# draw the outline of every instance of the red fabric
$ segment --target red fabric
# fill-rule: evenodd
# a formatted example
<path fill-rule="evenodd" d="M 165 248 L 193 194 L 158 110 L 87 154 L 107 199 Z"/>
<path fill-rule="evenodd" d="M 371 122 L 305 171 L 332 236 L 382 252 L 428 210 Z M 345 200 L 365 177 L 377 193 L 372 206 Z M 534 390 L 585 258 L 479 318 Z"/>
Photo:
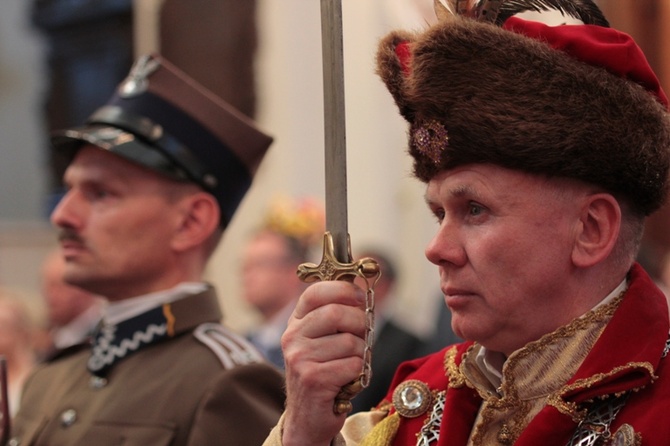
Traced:
<path fill-rule="evenodd" d="M 449 446 L 465 446 L 469 437 L 470 430 L 475 421 L 481 400 L 473 389 L 465 386 L 459 388 L 449 389 L 442 420 L 452 420 L 448 423 L 449 433 L 443 431 L 448 424 L 442 422 L 440 438 L 448 438 Z M 403 363 L 398 369 L 395 377 L 390 387 L 390 391 L 385 399 L 391 402 L 394 388 L 407 379 L 417 379 L 427 384 L 431 390 L 442 390 L 448 387 L 448 378 L 444 370 L 444 361 L 445 353 L 451 348 L 457 348 L 456 363 L 460 363 L 463 354 L 472 343 L 463 343 L 454 347 L 450 347 L 432 355 Z M 403 418 L 395 438 L 394 445 L 415 445 L 417 432 L 421 429 L 429 413 L 425 415 L 412 418 Z M 395 412 L 392 408 L 391 413 Z"/>
<path fill-rule="evenodd" d="M 631 271 L 628 295 L 645 296 L 640 300 L 629 298 L 623 301 L 612 320 L 591 351 L 590 356 L 600 358 L 597 362 L 585 361 L 569 383 L 573 383 L 600 373 L 607 373 L 621 365 L 621 357 L 611 354 L 612 346 L 625 353 L 627 363 L 649 363 L 656 369 L 661 361 L 658 352 L 663 350 L 667 339 L 668 327 L 668 305 L 666 299 L 650 295 L 656 286 L 640 266 L 636 265 Z M 638 368 L 617 374 L 603 381 L 594 389 L 581 389 L 566 395 L 566 399 L 576 402 L 580 402 L 591 399 L 596 395 L 615 393 L 624 390 L 645 385 L 649 382 L 650 378 L 646 369 Z M 643 327 L 648 336 L 640 338 L 642 331 L 633 332 L 631 327 Z M 636 311 L 635 306 L 642 306 L 641 311 Z M 627 317 L 616 317 L 623 314 Z"/>
<path fill-rule="evenodd" d="M 638 264 L 631 270 L 629 290 L 612 319 L 576 374 L 569 382 L 571 383 L 621 369 L 617 374 L 564 395 L 564 400 L 579 403 L 595 397 L 642 387 L 643 389 L 632 393 L 630 399 L 614 421 L 611 429 L 613 433 L 626 422 L 642 437 L 642 444 L 646 446 L 667 446 L 670 436 L 670 424 L 664 421 L 670 410 L 670 358 L 661 358 L 670 327 L 666 298 Z M 448 389 L 438 446 L 466 446 L 481 400 L 474 390 L 466 386 Z M 552 406 L 546 406 L 531 422 L 518 439 L 514 446 L 564 446 L 576 430 L 577 425 L 570 417 L 561 413 Z M 432 390 L 443 390 L 449 386 L 444 366 L 445 350 L 429 356 L 405 363 L 399 367 L 386 399 L 390 401 L 395 387 L 405 380 L 417 379 L 427 383 Z M 416 445 L 416 436 L 426 419 L 427 414 L 412 419 L 402 418 L 394 446 Z M 471 343 L 457 344 L 456 364 L 460 364 L 461 358 Z M 654 369 L 654 377 L 633 363 L 650 363 Z"/>
<path fill-rule="evenodd" d="M 401 41 L 395 48 L 395 52 L 401 64 L 403 73 L 405 76 L 409 76 L 411 73 L 411 52 L 409 48 L 409 43 L 406 41 Z"/>
<path fill-rule="evenodd" d="M 503 24 L 503 28 L 528 37 L 545 42 L 555 49 L 563 51 L 576 59 L 591 65 L 602 67 L 614 74 L 633 81 L 641 85 L 653 94 L 668 108 L 668 99 L 642 51 L 630 36 L 615 29 L 592 25 L 576 25 L 548 26 L 542 23 L 511 17 Z"/>
<path fill-rule="evenodd" d="M 606 374 L 619 367 L 631 365 L 624 370 L 591 386 L 584 386 L 564 396 L 564 400 L 578 403 L 587 401 L 595 397 L 645 387 L 640 392 L 634 392 L 609 429 L 614 432 L 624 423 L 630 424 L 642 438 L 642 444 L 646 446 L 667 446 L 670 436 L 670 426 L 664 421 L 670 407 L 670 370 L 667 365 L 670 358 L 660 358 L 668 336 L 669 326 L 667 300 L 639 265 L 634 265 L 630 275 L 630 285 L 625 298 L 605 330 L 575 375 L 569 382 L 573 383 L 601 374 Z M 564 446 L 576 428 L 575 424 L 553 407 L 545 407 L 533 420 L 517 441 L 514 446 L 554 445 L 547 442 L 547 438 L 562 437 Z M 644 368 L 632 366 L 632 363 L 651 363 L 657 378 L 652 377 Z"/>

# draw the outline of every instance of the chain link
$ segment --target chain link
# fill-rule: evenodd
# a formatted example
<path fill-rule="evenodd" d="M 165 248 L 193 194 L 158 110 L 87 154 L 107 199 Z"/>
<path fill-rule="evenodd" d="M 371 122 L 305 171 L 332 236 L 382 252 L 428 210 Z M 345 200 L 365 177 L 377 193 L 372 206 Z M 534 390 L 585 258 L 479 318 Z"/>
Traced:
<path fill-rule="evenodd" d="M 372 376 L 372 369 L 371 365 L 372 355 L 372 350 L 375 338 L 375 317 L 374 310 L 375 306 L 374 293 L 374 284 L 370 285 L 368 283 L 368 288 L 366 291 L 365 314 L 366 329 L 365 334 L 365 347 L 363 357 L 364 361 L 361 378 L 361 384 L 362 388 L 368 387 Z"/>
<path fill-rule="evenodd" d="M 375 336 L 375 319 L 374 310 L 375 306 L 374 295 L 374 287 L 381 276 L 381 272 L 377 263 L 374 259 L 368 258 L 364 258 L 355 263 L 354 271 L 355 275 L 365 280 L 366 284 L 365 315 L 365 348 L 363 354 L 363 363 L 362 370 L 357 379 L 342 387 L 340 392 L 335 399 L 334 410 L 335 414 L 341 414 L 350 412 L 353 407 L 350 400 L 361 391 L 369 385 L 372 377 L 372 352 Z"/>

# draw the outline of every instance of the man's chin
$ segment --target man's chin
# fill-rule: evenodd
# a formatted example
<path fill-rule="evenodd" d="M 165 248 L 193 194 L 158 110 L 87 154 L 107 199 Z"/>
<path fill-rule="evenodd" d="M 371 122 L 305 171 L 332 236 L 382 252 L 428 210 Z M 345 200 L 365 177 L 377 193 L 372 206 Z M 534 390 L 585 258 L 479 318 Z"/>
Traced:
<path fill-rule="evenodd" d="M 77 271 L 73 268 L 65 271 L 63 279 L 66 283 L 72 286 L 78 287 L 90 292 L 96 292 L 91 290 L 91 287 L 95 287 L 96 280 L 88 274 L 81 271 Z"/>

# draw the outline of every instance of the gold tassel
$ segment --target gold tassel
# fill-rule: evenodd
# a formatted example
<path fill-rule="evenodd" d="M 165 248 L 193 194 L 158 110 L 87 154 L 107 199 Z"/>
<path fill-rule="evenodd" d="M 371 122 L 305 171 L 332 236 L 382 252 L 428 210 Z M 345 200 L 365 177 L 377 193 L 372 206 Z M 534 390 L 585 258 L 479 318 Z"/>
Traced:
<path fill-rule="evenodd" d="M 364 438 L 360 445 L 361 446 L 391 446 L 400 424 L 400 418 L 397 412 L 392 414 L 393 415 L 388 416 L 374 427 Z"/>

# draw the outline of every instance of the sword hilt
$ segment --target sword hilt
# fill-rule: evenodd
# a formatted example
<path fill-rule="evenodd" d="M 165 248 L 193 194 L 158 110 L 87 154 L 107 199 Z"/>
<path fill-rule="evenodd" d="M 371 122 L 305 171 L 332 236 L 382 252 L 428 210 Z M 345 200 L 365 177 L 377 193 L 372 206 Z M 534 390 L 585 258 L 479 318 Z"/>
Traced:
<path fill-rule="evenodd" d="M 354 262 L 340 262 L 336 257 L 334 250 L 334 245 L 332 235 L 329 231 L 324 234 L 324 243 L 323 256 L 320 264 L 306 263 L 299 265 L 297 273 L 300 279 L 307 283 L 311 283 L 319 281 L 348 280 L 352 280 L 356 277 L 361 277 L 367 280 L 375 277 L 380 273 L 378 263 L 374 259 L 367 257 Z M 348 256 L 351 260 L 351 250 L 349 238 L 347 236 L 348 250 Z"/>
<path fill-rule="evenodd" d="M 371 364 L 372 345 L 374 341 L 374 287 L 381 275 L 379 265 L 376 260 L 369 257 L 362 258 L 355 262 L 341 262 L 335 257 L 333 240 L 331 232 L 325 232 L 324 237 L 323 257 L 320 264 L 306 263 L 299 265 L 297 273 L 301 280 L 308 283 L 320 281 L 327 281 L 340 280 L 353 281 L 355 277 L 360 277 L 365 280 L 367 288 L 366 293 L 366 322 L 364 362 L 362 371 L 358 377 L 342 387 L 336 396 L 333 409 L 335 414 L 349 413 L 353 407 L 350 400 L 369 385 L 372 373 Z M 350 241 L 347 235 L 348 249 L 348 258 L 351 259 L 351 252 Z"/>

